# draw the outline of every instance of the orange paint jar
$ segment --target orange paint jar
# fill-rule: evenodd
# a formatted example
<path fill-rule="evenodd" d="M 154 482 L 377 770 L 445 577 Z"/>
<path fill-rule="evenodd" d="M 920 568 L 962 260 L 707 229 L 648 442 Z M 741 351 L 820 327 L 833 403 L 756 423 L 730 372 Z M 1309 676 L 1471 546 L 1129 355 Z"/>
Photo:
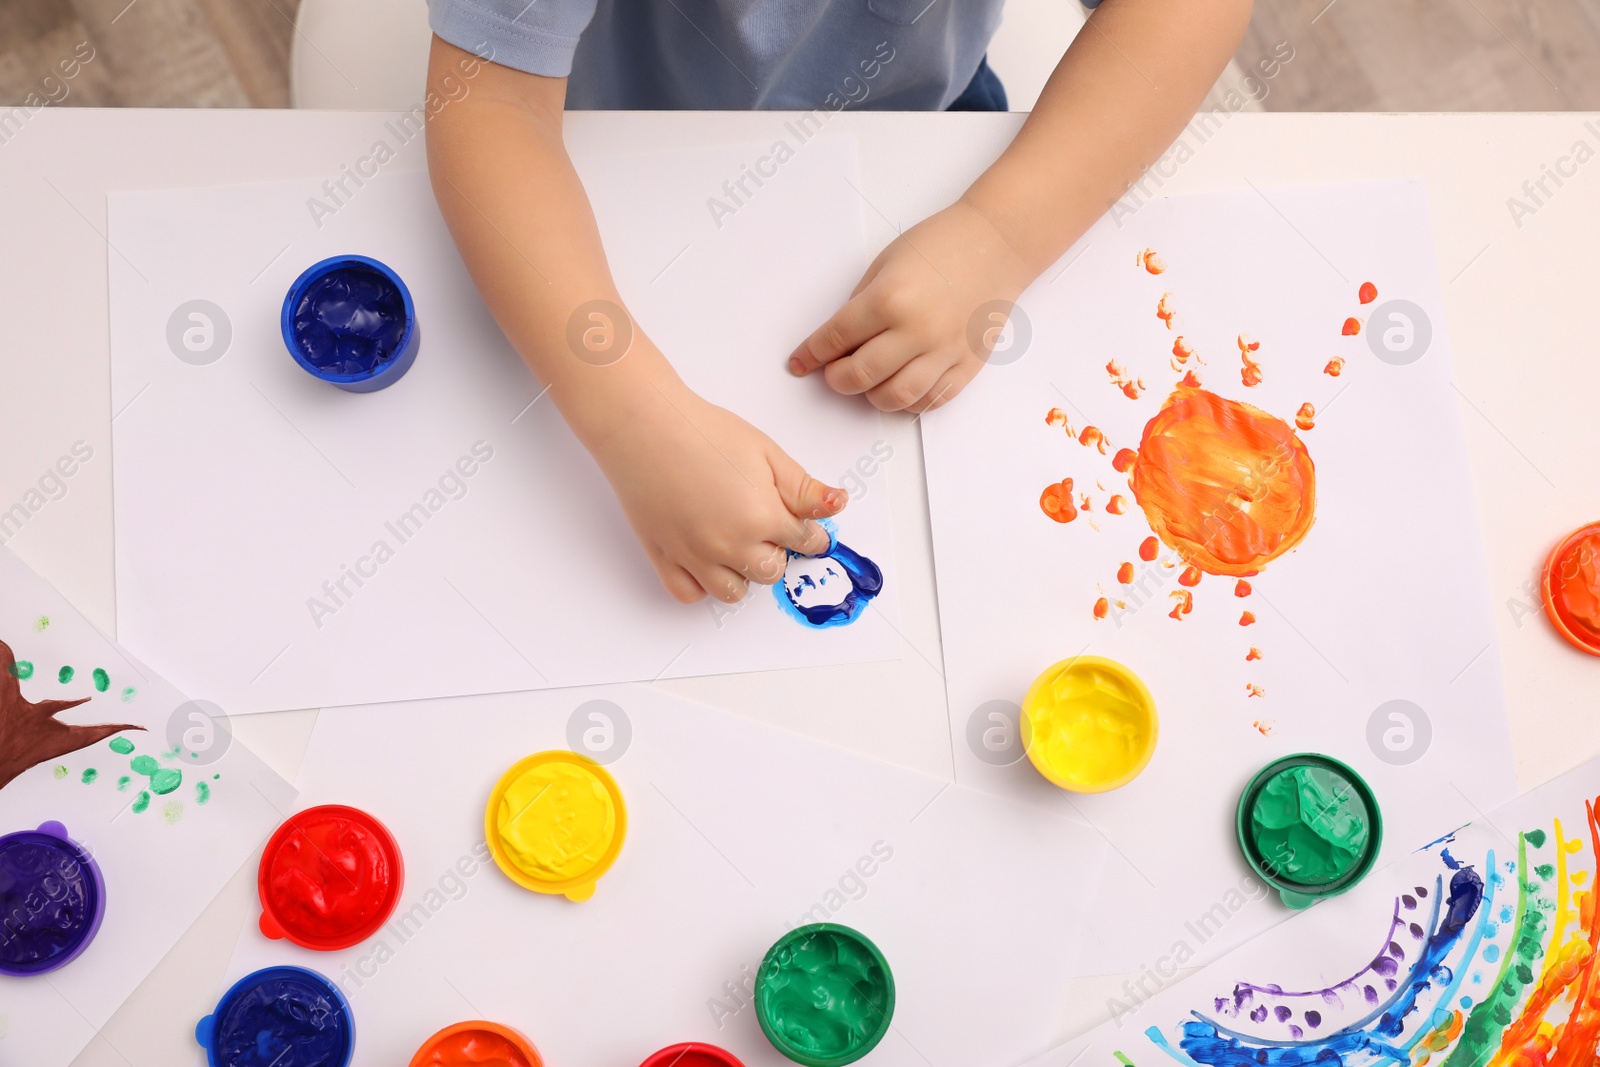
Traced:
<path fill-rule="evenodd" d="M 1547 559 L 1542 572 L 1542 595 L 1547 614 L 1559 634 L 1575 647 L 1590 654 L 1600 656 L 1600 521 L 1579 529 L 1558 544 Z"/>
<path fill-rule="evenodd" d="M 528 1038 L 513 1028 L 490 1022 L 475 1020 L 451 1025 L 432 1035 L 412 1057 L 409 1067 L 542 1067 L 542 1060 L 537 1050 Z"/>

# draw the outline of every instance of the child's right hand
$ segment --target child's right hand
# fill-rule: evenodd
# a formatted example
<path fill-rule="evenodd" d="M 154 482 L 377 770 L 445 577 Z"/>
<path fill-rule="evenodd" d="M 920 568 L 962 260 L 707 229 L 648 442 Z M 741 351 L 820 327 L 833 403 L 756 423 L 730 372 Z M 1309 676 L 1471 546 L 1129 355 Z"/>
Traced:
<path fill-rule="evenodd" d="M 848 502 L 848 493 L 816 480 L 762 432 L 734 414 L 707 402 L 672 375 L 651 380 L 623 409 L 615 409 L 603 430 L 583 435 L 611 483 L 631 525 L 668 592 L 688 604 L 709 594 L 730 604 L 743 598 L 751 581 L 767 585 L 783 580 L 789 548 L 807 555 L 825 552 L 831 540 L 816 520 L 837 514 Z"/>

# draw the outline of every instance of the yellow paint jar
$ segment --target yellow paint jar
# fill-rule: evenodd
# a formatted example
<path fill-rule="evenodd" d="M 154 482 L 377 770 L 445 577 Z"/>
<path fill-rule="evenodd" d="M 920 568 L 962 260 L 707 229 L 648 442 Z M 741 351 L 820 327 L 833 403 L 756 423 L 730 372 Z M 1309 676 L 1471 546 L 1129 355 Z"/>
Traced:
<path fill-rule="evenodd" d="M 1154 700 L 1143 682 L 1124 665 L 1104 657 L 1081 656 L 1055 663 L 1036 678 L 1022 699 L 1021 735 L 1030 761 L 1047 780 L 1068 791 L 1095 794 L 1115 789 L 1133 780 L 1147 765 L 1157 744 L 1158 719 Z"/>
<path fill-rule="evenodd" d="M 562 749 L 531 754 L 508 769 L 495 785 L 486 808 L 485 837 L 496 865 L 513 881 L 527 889 L 582 902 L 593 895 L 597 880 L 608 870 L 620 852 L 626 833 L 626 811 L 621 791 L 609 773 L 591 759 Z"/>

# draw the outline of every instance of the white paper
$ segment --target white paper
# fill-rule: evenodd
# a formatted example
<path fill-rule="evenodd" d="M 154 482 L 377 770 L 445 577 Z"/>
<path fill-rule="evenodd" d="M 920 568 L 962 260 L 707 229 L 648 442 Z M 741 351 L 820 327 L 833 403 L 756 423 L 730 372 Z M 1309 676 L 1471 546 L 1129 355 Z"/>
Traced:
<path fill-rule="evenodd" d="M 897 658 L 901 655 L 887 493 L 869 493 L 839 517 L 839 538 L 883 567 L 886 588 L 852 625 L 815 631 L 781 613 L 770 589 L 755 587 L 737 611 L 720 604 L 680 605 L 663 591 L 602 475 L 494 326 L 459 259 L 422 173 L 380 172 L 335 213 L 314 221 L 307 201 L 327 198 L 320 181 L 120 194 L 109 197 L 119 637 L 184 688 L 237 713 Z M 787 352 L 845 299 L 865 264 L 857 202 L 846 181 L 855 167 L 852 141 L 812 141 L 732 216 L 713 216 L 705 203 L 750 155 L 742 147 L 579 160 L 619 286 L 634 316 L 697 391 L 759 425 L 818 477 L 835 481 L 882 442 L 878 414 L 786 373 Z M 294 278 L 315 260 L 352 251 L 385 261 L 407 282 L 417 305 L 421 353 L 403 380 L 377 393 L 354 395 L 314 380 L 292 361 L 279 334 L 280 302 Z M 168 316 L 194 298 L 219 305 L 231 322 L 232 344 L 216 363 L 183 363 L 167 345 Z M 426 520 L 399 528 L 400 516 L 420 503 Z"/>
<path fill-rule="evenodd" d="M 1589 999 L 1587 1035 L 1571 1022 L 1571 994 L 1593 980 L 1593 910 L 1578 914 L 1594 889 L 1596 870 L 1594 813 L 1585 806 L 1600 802 L 1600 762 L 1591 762 L 1370 876 L 1350 894 L 1322 903 L 1177 984 L 1144 975 L 1142 988 L 1130 982 L 1110 1003 L 1111 1021 L 1029 1063 L 1027 1067 L 1113 1067 L 1131 1062 L 1141 1067 L 1328 1062 L 1345 1064 L 1483 1062 L 1498 1053 L 1509 1062 L 1592 1062 L 1596 1045 L 1594 1000 Z M 1529 1010 L 1540 987 L 1551 994 L 1549 1011 Z M 1534 1051 L 1525 1037 L 1554 1038 L 1555 1050 Z M 1223 1031 L 1232 1047 L 1205 1046 L 1205 1039 Z M 1525 1033 L 1502 1052 L 1502 1040 L 1518 1026 Z M 1516 952 L 1521 941 L 1539 949 L 1529 959 Z M 1574 980 L 1563 982 L 1560 973 L 1573 962 Z"/>
<path fill-rule="evenodd" d="M 357 1067 L 403 1062 L 439 1027 L 471 1017 L 513 1024 L 531 1037 L 548 1062 L 583 1067 L 637 1062 L 664 1045 L 696 1039 L 726 1047 L 752 1067 L 788 1063 L 764 1039 L 740 982 L 752 979 L 766 950 L 788 927 L 828 920 L 859 929 L 883 950 L 898 989 L 892 1030 L 870 1056 L 881 1067 L 925 1067 L 927 1062 L 1014 1062 L 1048 1047 L 1063 975 L 1071 973 L 1085 930 L 1084 909 L 1100 874 L 1105 847 L 1096 835 L 1074 823 L 639 686 L 438 700 L 393 707 L 348 709 L 321 717 L 302 766 L 302 804 L 348 803 L 371 811 L 395 833 L 405 857 L 406 885 L 394 919 L 370 941 L 346 952 L 318 954 L 244 931 L 229 978 L 279 962 L 311 967 L 340 983 L 350 1000 L 358 1028 Z M 483 807 L 498 775 L 526 753 L 566 746 L 589 729 L 625 797 L 629 825 L 621 856 L 582 905 L 522 890 L 492 866 L 470 863 L 483 838 Z"/>
<path fill-rule="evenodd" d="M 1197 962 L 1208 960 L 1288 914 L 1276 901 L 1243 899 L 1249 873 L 1234 837 L 1237 798 L 1252 774 L 1278 756 L 1310 749 L 1342 759 L 1374 788 L 1387 821 L 1385 860 L 1435 827 L 1455 825 L 1507 799 L 1515 786 L 1492 611 L 1424 194 L 1418 183 L 1265 190 L 1152 201 L 1133 213 L 1105 217 L 1020 302 L 1032 331 L 1027 349 L 990 365 L 958 402 L 922 420 L 957 781 L 1052 809 L 1071 811 L 1104 832 L 1116 850 L 1089 974 L 1136 971 L 1170 955 L 1181 940 Z M 1208 574 L 1193 591 L 1193 611 L 1180 621 L 1169 617 L 1182 568 L 1143 563 L 1137 553 L 1151 530 L 1127 483 L 1111 464 L 1119 448 L 1138 449 L 1143 429 L 1178 382 L 1172 349 L 1182 335 L 1204 362 L 1189 360 L 1207 389 L 1292 421 L 1304 402 L 1316 407 L 1315 427 L 1299 434 L 1316 466 L 1316 523 L 1299 546 L 1252 578 L 1253 594 L 1235 596 L 1235 579 Z M 1005 730 L 1032 679 L 1052 663 L 1081 653 L 1121 660 L 1147 683 L 1159 708 L 1161 736 L 1151 764 L 1131 785 L 1107 794 L 1073 797 L 1051 788 Z M 1380 361 L 1369 343 L 1390 300 L 1411 300 L 1431 322 L 1431 346 L 1407 366 Z M 1095 508 L 1061 525 L 1039 505 L 1044 488 L 1069 476 Z M 1054 406 L 1066 412 L 1078 435 L 1092 424 L 1110 438 L 1106 455 L 1045 422 Z M 1245 388 L 1238 334 L 1250 334 L 1265 378 Z M 1201 940 L 1185 926 L 1220 906 L 1230 915 L 1222 930 Z M 1131 400 L 1110 379 L 1112 360 L 1149 389 Z M 986 716 L 1001 708 L 994 763 L 983 761 Z M 1143 596 L 1120 585 L 1118 565 L 1130 561 Z M 1165 259 L 1161 275 L 1148 273 L 1139 255 L 1149 248 Z M 1156 316 L 1164 292 L 1176 313 L 1171 330 Z M 1112 493 L 1126 497 L 1122 516 L 1104 510 Z M 1365 322 L 1360 335 L 1342 335 L 1348 316 Z M 1376 302 L 1362 305 L 1358 286 L 1373 282 Z M 1348 362 L 1337 378 L 1324 367 L 1339 356 Z M 1092 605 L 1106 597 L 1109 617 L 1097 620 Z"/>
<path fill-rule="evenodd" d="M 0 637 L 34 673 L 20 682 L 24 700 L 89 700 L 56 716 L 65 724 L 127 723 L 145 729 L 117 734 L 136 746 L 131 754 L 115 753 L 108 739 L 32 767 L 0 789 L 0 834 L 34 829 L 48 820 L 64 823 L 70 836 L 94 855 L 106 883 L 106 907 L 101 927 L 84 953 L 57 971 L 25 978 L 0 976 L 0 1062 L 45 1067 L 69 1064 L 174 944 L 293 805 L 294 789 L 219 725 L 190 717 L 194 710 L 176 689 L 121 651 L 8 550 L 0 549 Z M 161 766 L 181 770 L 182 784 L 163 795 L 149 794 L 150 779 L 129 766 L 140 755 L 156 757 Z M 175 722 L 178 741 L 188 734 L 191 755 L 173 758 L 168 738 Z M 150 802 L 143 811 L 132 810 L 142 792 Z M 106 688 L 100 691 L 94 669 L 106 672 Z M 59 681 L 66 665 L 75 669 L 70 681 Z M 199 799 L 200 783 L 210 794 L 203 804 Z"/>

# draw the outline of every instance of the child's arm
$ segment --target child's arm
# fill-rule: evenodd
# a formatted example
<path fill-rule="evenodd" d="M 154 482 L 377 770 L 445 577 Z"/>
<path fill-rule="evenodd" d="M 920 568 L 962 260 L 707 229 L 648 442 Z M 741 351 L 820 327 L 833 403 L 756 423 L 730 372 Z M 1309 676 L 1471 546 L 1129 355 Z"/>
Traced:
<path fill-rule="evenodd" d="M 806 553 L 826 550 L 829 535 L 813 520 L 838 513 L 848 496 L 813 479 L 772 441 L 740 418 L 703 400 L 684 385 L 660 351 L 636 328 L 627 354 L 608 364 L 604 351 L 581 358 L 569 343 L 569 321 L 581 305 L 597 299 L 621 306 L 585 192 L 564 148 L 561 132 L 566 79 L 544 78 L 488 63 L 435 37 L 430 60 L 429 88 L 450 102 L 427 120 L 429 171 L 441 212 L 492 315 L 606 475 L 667 591 L 687 603 L 709 594 L 733 603 L 743 597 L 749 580 L 770 584 L 783 578 L 786 546 Z M 475 69 L 464 95 L 459 72 Z M 600 331 L 622 324 L 585 320 Z"/>
<path fill-rule="evenodd" d="M 1251 13 L 1252 0 L 1105 0 L 1074 40 L 1012 144 L 955 203 L 894 239 L 869 267 L 850 300 L 791 354 L 790 370 L 803 375 L 823 366 L 827 384 L 842 394 L 864 394 L 879 409 L 925 411 L 947 403 L 982 369 L 994 336 L 986 320 L 970 333 L 973 317 L 988 301 L 1010 302 L 1064 252 L 1169 145 L 1190 119 L 1242 38 Z M 974 334 L 987 339 L 975 350 L 968 338 Z"/>

